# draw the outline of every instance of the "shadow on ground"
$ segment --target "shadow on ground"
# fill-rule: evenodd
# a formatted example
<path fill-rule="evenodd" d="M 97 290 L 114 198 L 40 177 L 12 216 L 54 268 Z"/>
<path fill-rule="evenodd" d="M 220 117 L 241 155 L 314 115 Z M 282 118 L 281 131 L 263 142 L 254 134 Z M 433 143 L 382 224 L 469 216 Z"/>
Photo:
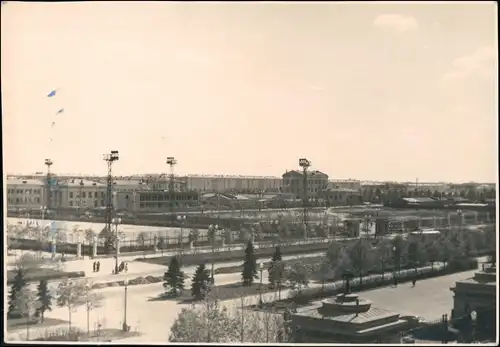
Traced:
<path fill-rule="evenodd" d="M 277 289 L 270 288 L 267 284 L 261 286 L 257 283 L 250 286 L 243 286 L 241 282 L 235 283 L 212 287 L 212 295 L 216 297 L 219 300 L 228 300 L 243 297 L 257 295 L 260 293 L 262 287 L 262 293 L 277 292 Z M 155 297 L 150 297 L 147 301 L 168 301 L 166 300 L 176 301 L 182 304 L 188 304 L 200 301 L 193 298 L 190 290 L 185 290 L 176 296 L 167 293 L 161 294 Z M 282 290 L 286 289 L 284 286 Z"/>
<path fill-rule="evenodd" d="M 46 328 L 54 326 L 68 323 L 68 321 L 60 319 L 50 318 L 45 318 L 43 322 L 35 320 L 31 320 L 29 324 L 25 318 L 17 318 L 13 319 L 7 319 L 7 331 L 15 331 L 23 329 L 27 329 L 28 324 L 30 328 L 37 328 L 44 327 Z"/>

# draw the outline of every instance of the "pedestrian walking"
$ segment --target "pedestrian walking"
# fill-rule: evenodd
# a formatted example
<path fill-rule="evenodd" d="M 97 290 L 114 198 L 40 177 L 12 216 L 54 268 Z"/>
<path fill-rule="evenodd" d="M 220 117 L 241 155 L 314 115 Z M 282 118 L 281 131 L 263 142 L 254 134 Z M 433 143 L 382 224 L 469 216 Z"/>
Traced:
<path fill-rule="evenodd" d="M 416 283 L 416 279 L 415 277 L 412 281 L 412 285 L 414 288 Z"/>
<path fill-rule="evenodd" d="M 93 271 L 95 274 L 97 267 L 97 263 L 95 260 L 93 263 Z"/>
<path fill-rule="evenodd" d="M 99 272 L 100 270 L 100 261 L 97 261 L 96 266 L 96 272 Z"/>
<path fill-rule="evenodd" d="M 125 272 L 128 272 L 128 263 L 125 263 L 124 266 Z"/>
<path fill-rule="evenodd" d="M 394 286 L 397 287 L 398 283 L 397 277 L 395 275 L 394 277 Z"/>

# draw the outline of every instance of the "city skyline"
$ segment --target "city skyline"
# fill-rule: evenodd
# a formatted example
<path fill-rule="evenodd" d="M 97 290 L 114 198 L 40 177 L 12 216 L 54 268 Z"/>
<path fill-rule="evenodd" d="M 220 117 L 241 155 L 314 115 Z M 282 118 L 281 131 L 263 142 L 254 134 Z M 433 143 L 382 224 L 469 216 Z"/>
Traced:
<path fill-rule="evenodd" d="M 2 101 L 4 128 L 4 172 L 45 172 L 44 158 L 54 160 L 53 172 L 91 172 L 105 176 L 106 167 L 101 155 L 115 149 L 120 151 L 120 160 L 112 166 L 115 175 L 125 176 L 138 172 L 168 173 L 167 156 L 175 156 L 179 162 L 175 170 L 178 175 L 196 172 L 280 177 L 287 170 L 298 169 L 298 158 L 307 157 L 315 168 L 334 178 L 386 181 L 457 182 L 497 182 L 497 36 L 496 3 L 452 4 L 278 3 L 90 3 L 8 3 L 2 6 Z M 46 97 L 54 89 L 56 96 Z"/>

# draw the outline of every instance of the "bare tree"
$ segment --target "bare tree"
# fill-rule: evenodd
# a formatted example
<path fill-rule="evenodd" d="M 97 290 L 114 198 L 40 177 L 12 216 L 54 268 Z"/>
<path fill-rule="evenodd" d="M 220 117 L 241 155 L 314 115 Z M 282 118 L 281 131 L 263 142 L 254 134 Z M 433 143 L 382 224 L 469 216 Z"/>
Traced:
<path fill-rule="evenodd" d="M 28 287 L 23 287 L 16 297 L 16 305 L 22 315 L 26 317 L 27 340 L 29 340 L 29 327 L 31 323 L 31 319 L 35 314 L 40 305 L 37 297 L 36 292 Z"/>
<path fill-rule="evenodd" d="M 68 307 L 68 319 L 69 317 L 68 326 L 71 334 L 71 324 L 72 312 L 74 312 L 81 306 L 85 304 L 86 288 L 86 281 L 75 281 L 68 279 L 66 279 L 59 284 L 57 292 L 57 298 L 56 300 L 59 307 Z"/>
<path fill-rule="evenodd" d="M 82 297 L 86 311 L 87 315 L 87 334 L 90 335 L 90 313 L 93 309 L 101 307 L 104 296 L 100 293 L 93 290 L 93 283 L 87 279 L 83 286 L 83 293 Z"/>

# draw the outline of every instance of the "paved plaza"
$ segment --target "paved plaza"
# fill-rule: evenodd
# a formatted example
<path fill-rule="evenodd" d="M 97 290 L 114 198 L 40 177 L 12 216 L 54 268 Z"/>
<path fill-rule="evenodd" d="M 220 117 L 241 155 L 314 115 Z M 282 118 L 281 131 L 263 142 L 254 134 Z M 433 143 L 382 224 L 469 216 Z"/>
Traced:
<path fill-rule="evenodd" d="M 438 319 L 444 313 L 450 313 L 453 302 L 453 293 L 448 289 L 458 280 L 472 276 L 475 270 L 461 273 L 419 281 L 413 289 L 410 283 L 399 284 L 397 288 L 390 286 L 361 293 L 363 297 L 372 301 L 374 306 L 396 311 L 403 315 L 412 315 L 421 316 L 428 320 Z M 129 286 L 128 290 L 127 311 L 127 321 L 132 328 L 141 332 L 141 336 L 123 340 L 124 342 L 167 342 L 170 333 L 170 329 L 178 314 L 188 304 L 179 304 L 175 301 L 167 300 L 162 301 L 152 300 L 164 292 L 161 282 L 147 285 Z M 100 321 L 104 328 L 119 328 L 123 322 L 124 310 L 124 287 L 111 287 L 100 290 L 105 298 L 101 306 L 90 313 L 90 325 L 92 330 L 96 323 Z M 242 279 L 240 273 L 216 275 L 216 283 L 220 285 L 238 282 Z M 86 330 L 86 311 L 81 307 L 77 312 L 72 313 L 72 321 L 74 325 Z M 53 318 L 68 319 L 68 312 L 66 308 L 55 308 L 47 316 Z M 241 299 L 226 300 L 222 304 L 231 309 L 235 309 L 241 305 Z M 256 304 L 259 299 L 259 295 L 244 298 L 245 305 Z M 263 296 L 265 301 L 276 299 L 277 293 L 268 293 Z M 23 332 L 13 332 L 8 334 L 10 338 L 22 337 Z M 289 290 L 283 290 L 282 299 L 289 294 Z M 30 336 L 35 337 L 37 329 L 33 328 Z M 267 272 L 263 276 L 263 283 L 267 283 Z M 189 289 L 191 280 L 187 279 L 186 285 Z M 313 283 L 309 287 L 317 287 L 321 284 Z M 37 333 L 42 333 L 40 328 Z"/>

